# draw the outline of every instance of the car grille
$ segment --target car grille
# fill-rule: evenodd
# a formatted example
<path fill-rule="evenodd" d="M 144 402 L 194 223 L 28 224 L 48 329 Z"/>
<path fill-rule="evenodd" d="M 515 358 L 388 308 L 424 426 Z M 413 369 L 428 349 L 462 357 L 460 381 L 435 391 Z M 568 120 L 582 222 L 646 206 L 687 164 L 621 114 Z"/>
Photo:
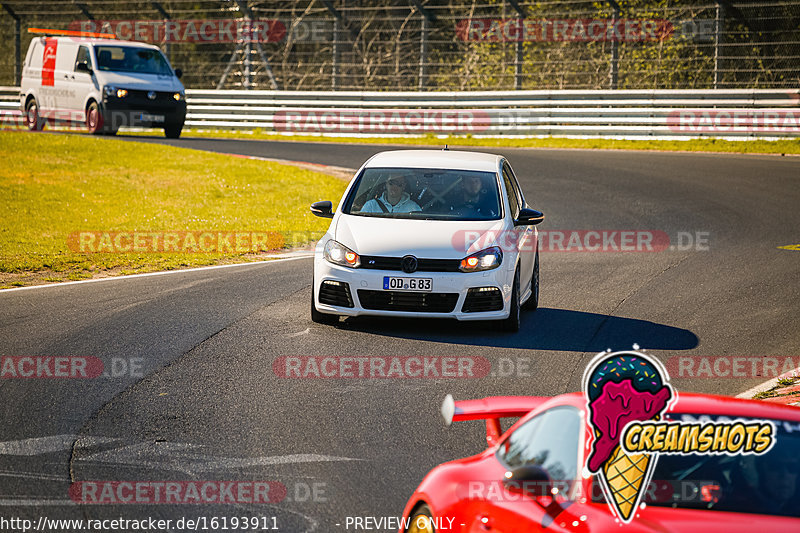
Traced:
<path fill-rule="evenodd" d="M 483 287 L 479 288 L 470 288 L 467 293 L 464 303 L 462 307 L 462 312 L 466 313 L 495 311 L 503 309 L 503 301 L 501 291 L 495 287 Z"/>
<path fill-rule="evenodd" d="M 349 286 L 346 282 L 326 280 L 321 284 L 319 296 L 319 303 L 324 304 L 342 307 L 353 308 L 354 306 Z"/>
<path fill-rule="evenodd" d="M 456 259 L 432 259 L 418 258 L 418 266 L 416 272 L 459 272 L 460 260 Z M 402 271 L 402 257 L 366 256 L 361 256 L 361 268 L 384 270 Z"/>
<path fill-rule="evenodd" d="M 361 304 L 365 309 L 395 311 L 444 313 L 452 312 L 458 299 L 458 293 L 423 293 L 396 291 L 383 291 L 359 289 L 358 296 Z"/>

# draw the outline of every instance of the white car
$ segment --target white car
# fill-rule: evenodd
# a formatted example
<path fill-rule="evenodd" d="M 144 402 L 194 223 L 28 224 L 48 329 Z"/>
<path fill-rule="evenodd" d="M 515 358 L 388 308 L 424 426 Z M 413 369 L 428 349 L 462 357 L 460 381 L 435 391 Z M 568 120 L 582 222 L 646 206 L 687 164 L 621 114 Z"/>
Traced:
<path fill-rule="evenodd" d="M 379 153 L 364 164 L 349 185 L 334 214 L 331 201 L 317 202 L 310 207 L 315 215 L 333 219 L 327 232 L 316 245 L 311 312 L 313 322 L 334 324 L 342 316 L 377 316 L 433 318 L 454 318 L 460 320 L 502 320 L 505 331 L 518 331 L 521 307 L 534 309 L 538 306 L 539 278 L 538 234 L 534 226 L 544 219 L 543 214 L 528 207 L 513 171 L 505 158 L 499 155 L 445 150 L 405 150 Z"/>

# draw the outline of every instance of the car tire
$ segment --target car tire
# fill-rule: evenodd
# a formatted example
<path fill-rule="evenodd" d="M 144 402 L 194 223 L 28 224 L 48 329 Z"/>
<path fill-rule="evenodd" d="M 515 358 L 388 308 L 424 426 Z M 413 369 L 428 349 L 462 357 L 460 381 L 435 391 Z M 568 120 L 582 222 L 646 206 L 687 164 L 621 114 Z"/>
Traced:
<path fill-rule="evenodd" d="M 508 318 L 504 319 L 502 323 L 502 330 L 508 332 L 514 333 L 519 331 L 521 318 L 521 310 L 519 301 L 520 297 L 520 277 L 519 268 L 517 268 L 515 272 L 510 305 L 510 310 Z"/>
<path fill-rule="evenodd" d="M 165 137 L 171 139 L 176 139 L 180 137 L 183 127 L 183 123 L 174 123 L 172 124 L 168 124 L 164 126 Z"/>
<path fill-rule="evenodd" d="M 539 292 L 540 288 L 539 279 L 539 257 L 538 246 L 537 248 L 535 257 L 531 282 L 531 294 L 529 298 L 523 306 L 523 309 L 527 311 L 534 311 L 538 308 L 539 300 Z"/>
<path fill-rule="evenodd" d="M 311 316 L 312 322 L 327 325 L 331 325 L 338 324 L 339 320 L 339 315 L 323 313 L 317 310 L 315 303 L 314 287 L 314 283 L 312 281 L 311 309 Z"/>
<path fill-rule="evenodd" d="M 27 126 L 30 131 L 40 131 L 44 129 L 45 120 L 40 117 L 39 112 L 38 104 L 34 98 L 31 98 L 26 105 L 26 112 L 25 117 Z"/>
<path fill-rule="evenodd" d="M 435 528 L 431 511 L 427 504 L 424 504 L 420 506 L 412 513 L 406 533 L 435 533 Z M 428 519 L 424 522 L 427 527 L 418 527 L 424 523 L 417 520 L 421 517 Z"/>

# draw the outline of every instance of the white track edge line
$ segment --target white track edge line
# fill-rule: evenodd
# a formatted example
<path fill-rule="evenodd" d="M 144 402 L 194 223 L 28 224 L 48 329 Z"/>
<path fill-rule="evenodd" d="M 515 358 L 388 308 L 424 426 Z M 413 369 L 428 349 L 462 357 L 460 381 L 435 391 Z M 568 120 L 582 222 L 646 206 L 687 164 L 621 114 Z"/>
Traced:
<path fill-rule="evenodd" d="M 70 285 L 109 281 L 174 274 L 235 267 L 248 266 L 255 266 L 307 258 L 315 256 L 313 252 L 307 254 L 290 257 L 276 257 L 278 258 L 251 262 L 208 266 L 192 268 L 153 272 L 137 274 L 113 276 L 102 278 L 64 282 L 5 289 L 0 290 L 0 295 L 10 292 L 55 287 L 61 287 Z"/>

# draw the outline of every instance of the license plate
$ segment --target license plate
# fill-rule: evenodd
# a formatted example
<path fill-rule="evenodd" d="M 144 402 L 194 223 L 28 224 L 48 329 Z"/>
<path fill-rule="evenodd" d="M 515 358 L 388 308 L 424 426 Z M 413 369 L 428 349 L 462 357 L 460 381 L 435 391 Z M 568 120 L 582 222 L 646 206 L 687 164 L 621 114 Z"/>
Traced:
<path fill-rule="evenodd" d="M 156 115 L 145 113 L 140 114 L 140 120 L 144 122 L 155 122 L 162 123 L 166 120 L 164 115 Z"/>
<path fill-rule="evenodd" d="M 428 278 L 414 278 L 392 277 L 385 276 L 383 282 L 383 286 L 384 290 L 401 290 L 406 291 L 429 292 L 432 290 L 432 279 Z"/>

